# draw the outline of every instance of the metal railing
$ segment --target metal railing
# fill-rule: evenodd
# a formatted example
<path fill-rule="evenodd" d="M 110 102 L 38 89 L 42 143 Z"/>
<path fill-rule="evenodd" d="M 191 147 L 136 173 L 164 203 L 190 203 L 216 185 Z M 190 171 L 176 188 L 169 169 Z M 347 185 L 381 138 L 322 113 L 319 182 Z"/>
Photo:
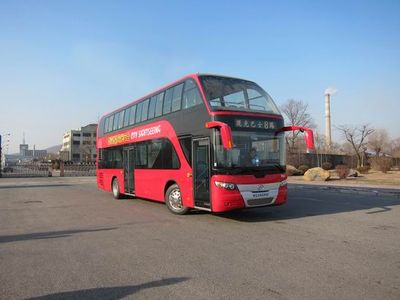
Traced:
<path fill-rule="evenodd" d="M 59 177 L 86 176 L 96 176 L 96 165 L 94 162 L 86 163 L 65 163 L 61 161 L 56 163 L 46 162 L 38 162 L 20 163 L 12 165 L 6 165 L 1 171 L 2 178 L 32 177 L 52 177 L 50 176 Z"/>

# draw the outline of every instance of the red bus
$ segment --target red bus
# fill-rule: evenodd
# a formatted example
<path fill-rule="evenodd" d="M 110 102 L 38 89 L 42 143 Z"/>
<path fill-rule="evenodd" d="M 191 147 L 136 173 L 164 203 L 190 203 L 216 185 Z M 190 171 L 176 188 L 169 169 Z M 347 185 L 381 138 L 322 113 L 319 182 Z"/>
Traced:
<path fill-rule="evenodd" d="M 111 192 L 116 199 L 126 195 L 163 202 L 173 213 L 184 214 L 190 209 L 198 209 L 213 212 L 222 212 L 237 209 L 284 204 L 287 197 L 287 190 L 285 170 L 285 146 L 284 131 L 293 130 L 304 130 L 307 147 L 313 148 L 313 134 L 310 129 L 296 126 L 284 127 L 283 118 L 271 97 L 259 86 L 254 82 L 237 78 L 207 74 L 191 74 L 102 117 L 99 123 L 97 137 L 97 183 L 99 188 Z"/>

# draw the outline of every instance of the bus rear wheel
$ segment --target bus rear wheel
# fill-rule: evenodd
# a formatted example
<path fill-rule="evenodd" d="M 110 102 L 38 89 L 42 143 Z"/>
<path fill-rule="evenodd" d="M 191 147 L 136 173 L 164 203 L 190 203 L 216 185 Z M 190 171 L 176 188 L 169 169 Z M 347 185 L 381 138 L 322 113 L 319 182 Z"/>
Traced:
<path fill-rule="evenodd" d="M 114 178 L 112 182 L 112 193 L 114 198 L 117 199 L 121 199 L 120 187 L 119 186 L 118 179 L 116 178 Z"/>
<path fill-rule="evenodd" d="M 167 190 L 165 196 L 165 202 L 168 208 L 172 213 L 181 215 L 186 214 L 189 210 L 190 209 L 184 206 L 183 207 L 181 193 L 179 186 L 176 184 L 172 184 Z"/>

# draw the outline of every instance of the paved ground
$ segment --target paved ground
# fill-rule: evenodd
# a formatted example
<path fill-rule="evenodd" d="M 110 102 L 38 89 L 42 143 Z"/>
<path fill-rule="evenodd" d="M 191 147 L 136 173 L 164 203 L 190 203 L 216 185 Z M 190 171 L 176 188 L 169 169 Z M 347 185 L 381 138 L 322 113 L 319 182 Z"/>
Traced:
<path fill-rule="evenodd" d="M 39 178 L 35 179 L 0 179 L 0 299 L 32 298 L 37 299 L 78 299 L 159 298 L 189 299 L 198 298 L 318 299 L 400 299 L 400 198 L 396 196 L 378 196 L 371 194 L 338 193 L 333 190 L 320 190 L 291 188 L 289 204 L 281 207 L 257 209 L 221 215 L 198 213 L 178 217 L 169 213 L 164 205 L 148 201 L 132 199 L 114 201 L 110 194 L 97 190 L 93 178 Z"/>

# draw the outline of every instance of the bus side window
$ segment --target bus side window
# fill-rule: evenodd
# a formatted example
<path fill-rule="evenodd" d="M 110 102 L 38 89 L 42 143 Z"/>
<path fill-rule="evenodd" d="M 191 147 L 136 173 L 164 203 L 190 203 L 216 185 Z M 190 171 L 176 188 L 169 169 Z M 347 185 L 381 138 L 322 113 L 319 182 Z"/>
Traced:
<path fill-rule="evenodd" d="M 125 110 L 123 110 L 118 114 L 120 115 L 119 118 L 118 129 L 121 129 L 123 127 L 123 123 L 124 119 Z"/>
<path fill-rule="evenodd" d="M 129 121 L 131 109 L 133 107 L 130 107 L 126 109 L 124 115 L 123 127 L 127 127 L 129 125 Z"/>
<path fill-rule="evenodd" d="M 135 105 L 131 107 L 131 109 L 129 121 L 129 125 L 133 125 L 135 123 L 136 109 L 136 105 Z"/>
<path fill-rule="evenodd" d="M 122 168 L 122 148 L 120 147 L 115 147 L 117 148 L 113 149 L 113 168 L 117 168 L 118 169 Z"/>
<path fill-rule="evenodd" d="M 164 92 L 161 93 L 157 95 L 157 99 L 155 111 L 155 117 L 158 117 L 162 115 L 163 106 Z"/>
<path fill-rule="evenodd" d="M 107 117 L 105 120 L 104 127 L 104 133 L 107 133 L 108 132 L 108 128 L 109 120 L 111 118 Z"/>
<path fill-rule="evenodd" d="M 120 114 L 119 112 L 117 113 L 115 113 L 114 116 L 113 128 L 112 130 L 114 131 L 118 129 L 118 126 Z"/>
<path fill-rule="evenodd" d="M 140 142 L 142 143 L 137 143 L 137 144 L 135 148 L 135 167 L 140 168 L 147 168 L 147 142 Z"/>
<path fill-rule="evenodd" d="M 202 103 L 202 99 L 199 91 L 197 87 L 197 86 L 193 80 L 186 80 L 183 95 L 183 109 L 185 109 L 198 105 Z"/>
<path fill-rule="evenodd" d="M 169 88 L 165 93 L 164 103 L 163 110 L 163 114 L 166 114 L 171 112 L 171 108 L 173 93 L 173 88 Z"/>
<path fill-rule="evenodd" d="M 173 88 L 172 106 L 172 113 L 181 109 L 181 103 L 182 97 L 183 83 L 178 85 Z"/>
<path fill-rule="evenodd" d="M 109 132 L 110 132 L 114 129 L 113 128 L 114 114 L 113 116 L 112 114 L 109 118 L 108 131 Z"/>
<path fill-rule="evenodd" d="M 143 101 L 142 112 L 141 121 L 146 121 L 148 118 L 148 113 L 149 99 L 145 99 L 147 100 Z"/>
<path fill-rule="evenodd" d="M 189 136 L 185 137 L 180 137 L 179 140 L 180 144 L 186 158 L 186 159 L 190 166 L 191 164 L 192 144 L 192 138 Z"/>
<path fill-rule="evenodd" d="M 135 119 L 136 123 L 139 123 L 141 121 L 141 117 L 142 113 L 143 102 L 141 102 L 137 104 L 136 114 L 136 118 Z"/>
<path fill-rule="evenodd" d="M 100 149 L 99 152 L 98 168 L 103 169 L 107 169 L 122 168 L 122 148 L 120 147 L 112 147 L 114 148 Z"/>
<path fill-rule="evenodd" d="M 150 101 L 149 106 L 148 119 L 150 119 L 154 118 L 156 106 L 157 96 L 152 96 Z"/>

